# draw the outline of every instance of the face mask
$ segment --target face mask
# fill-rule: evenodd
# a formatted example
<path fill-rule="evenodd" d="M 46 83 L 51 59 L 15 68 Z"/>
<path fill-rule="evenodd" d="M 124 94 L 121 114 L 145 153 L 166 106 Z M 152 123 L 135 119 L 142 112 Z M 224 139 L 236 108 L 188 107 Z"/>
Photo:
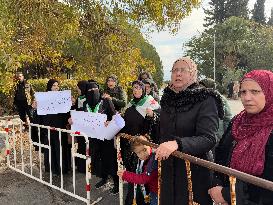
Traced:
<path fill-rule="evenodd" d="M 100 99 L 100 94 L 99 89 L 95 89 L 97 90 L 91 90 L 87 91 L 86 97 L 86 101 L 91 108 L 93 108 L 99 103 Z"/>

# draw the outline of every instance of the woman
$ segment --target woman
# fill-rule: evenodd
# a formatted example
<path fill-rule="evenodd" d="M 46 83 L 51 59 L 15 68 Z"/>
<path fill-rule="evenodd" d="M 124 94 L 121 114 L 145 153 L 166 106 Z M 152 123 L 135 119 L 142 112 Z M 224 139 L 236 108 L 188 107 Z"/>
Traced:
<path fill-rule="evenodd" d="M 273 164 L 272 166 L 273 158 L 273 74 L 271 71 L 261 70 L 253 70 L 244 76 L 240 84 L 240 95 L 244 110 L 233 118 L 231 124 L 221 140 L 219 145 L 216 149 L 216 163 L 262 178 L 268 180 L 273 181 Z M 269 191 L 241 181 L 237 180 L 236 187 L 236 199 L 238 205 L 273 205 L 273 193 Z M 230 204 L 229 183 L 227 178 L 219 173 L 215 173 L 214 187 L 209 190 L 211 197 L 215 202 L 217 204 Z"/>
<path fill-rule="evenodd" d="M 83 105 L 86 100 L 86 89 L 88 82 L 89 81 L 81 80 L 83 81 L 78 81 L 77 86 L 78 97 L 76 101 L 74 106 L 70 109 L 74 109 L 78 111 L 83 111 Z"/>
<path fill-rule="evenodd" d="M 218 127 L 218 119 L 223 117 L 223 108 L 221 98 L 213 91 L 202 87 L 197 84 L 197 66 L 189 57 L 183 57 L 174 62 L 172 69 L 171 82 L 169 86 L 165 89 L 161 100 L 160 133 L 160 140 L 162 143 L 156 151 L 156 158 L 162 160 L 162 178 L 160 200 L 160 205 L 189 205 L 188 187 L 185 161 L 181 159 L 168 156 L 176 150 L 204 159 L 209 160 L 212 156 L 209 155 L 210 151 L 216 144 L 216 135 Z M 203 205 L 211 205 L 212 203 L 207 191 L 210 184 L 210 173 L 208 169 L 191 164 L 192 181 L 194 198 L 194 202 Z"/>
<path fill-rule="evenodd" d="M 144 80 L 141 81 L 145 84 L 146 95 L 151 95 L 158 103 L 160 100 L 159 96 L 154 90 L 154 82 L 152 80 L 148 79 Z"/>
<path fill-rule="evenodd" d="M 141 81 L 149 79 L 153 82 L 153 88 L 155 93 L 159 94 L 159 90 L 156 83 L 154 81 L 152 75 L 148 72 L 144 71 L 140 73 L 138 77 L 138 80 Z"/>
<path fill-rule="evenodd" d="M 121 132 L 134 136 L 137 135 L 143 135 L 148 134 L 152 137 L 154 142 L 156 141 L 155 134 L 152 128 L 156 126 L 159 117 L 158 113 L 153 111 L 154 110 L 159 109 L 159 105 L 151 96 L 147 96 L 145 90 L 145 85 L 140 81 L 134 81 L 132 84 L 133 94 L 133 98 L 129 104 L 124 114 L 125 126 Z M 125 167 L 127 171 L 135 172 L 136 171 L 138 159 L 136 155 L 131 151 L 129 142 L 125 139 L 121 139 L 122 157 Z M 125 205 L 131 205 L 134 197 L 134 188 L 133 184 L 128 183 L 128 191 L 126 196 Z M 143 199 L 142 194 L 138 189 L 139 193 L 137 195 L 137 204 L 140 205 L 145 204 Z"/>
<path fill-rule="evenodd" d="M 115 107 L 116 111 L 120 112 L 122 108 L 124 108 L 126 105 L 126 94 L 123 90 L 118 84 L 118 80 L 117 76 L 113 75 L 110 75 L 106 80 L 105 86 L 104 93 L 102 97 L 105 98 L 107 98 L 112 101 Z"/>
<path fill-rule="evenodd" d="M 86 100 L 86 92 L 88 81 L 82 80 L 77 83 L 77 87 L 78 95 L 79 95 L 76 101 L 74 106 L 72 106 L 71 110 L 82 111 L 84 111 L 84 103 Z M 85 138 L 82 136 L 77 136 L 77 140 L 78 148 L 77 152 L 80 154 L 81 154 L 85 155 L 86 151 L 86 145 Z M 86 171 L 86 160 L 81 158 L 76 158 L 77 170 L 81 173 L 85 173 Z"/>
<path fill-rule="evenodd" d="M 59 132 L 52 130 L 50 132 L 51 154 L 51 170 L 54 175 L 59 175 L 61 174 L 60 163 L 60 151 Z M 69 116 L 69 113 L 61 113 L 57 114 L 49 114 L 41 116 L 40 115 L 42 125 L 58 128 L 66 129 L 67 124 Z M 69 152 L 70 152 L 68 144 L 68 137 L 67 133 L 62 132 L 61 136 L 62 150 L 62 168 L 63 174 L 66 174 L 70 169 L 71 164 L 71 160 L 69 157 Z M 50 79 L 47 84 L 47 88 L 46 91 L 59 91 L 59 84 L 58 80 Z M 44 149 L 44 159 L 45 171 L 48 172 L 50 171 L 49 160 L 49 153 L 48 149 Z M 47 133 L 48 133 L 47 129 L 41 129 L 42 134 L 41 138 L 42 142 L 43 142 L 48 145 L 48 137 Z"/>
<path fill-rule="evenodd" d="M 102 178 L 94 187 L 99 188 L 106 184 L 108 176 L 112 176 L 114 182 L 114 186 L 110 193 L 114 194 L 118 193 L 118 177 L 116 174 L 117 170 L 116 155 L 116 151 L 114 147 L 114 139 L 110 140 L 105 140 L 103 141 L 98 139 L 90 138 L 90 153 L 92 164 L 92 174 L 96 175 L 96 176 Z M 116 113 L 115 110 L 114 105 L 111 100 L 107 99 L 101 99 L 101 95 L 100 93 L 98 84 L 95 82 L 91 82 L 87 84 L 86 91 L 87 89 L 86 96 L 86 100 L 84 103 L 84 111 L 89 112 L 105 114 L 107 115 L 107 121 L 112 121 L 112 116 Z"/>

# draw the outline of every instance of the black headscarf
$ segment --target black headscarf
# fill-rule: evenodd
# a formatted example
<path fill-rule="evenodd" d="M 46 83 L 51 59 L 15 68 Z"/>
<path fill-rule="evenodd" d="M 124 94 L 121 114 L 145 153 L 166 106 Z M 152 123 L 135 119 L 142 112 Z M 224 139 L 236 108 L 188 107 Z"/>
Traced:
<path fill-rule="evenodd" d="M 99 85 L 95 82 L 89 82 L 86 87 L 86 101 L 89 106 L 93 109 L 95 108 L 98 103 L 99 103 L 101 99 L 101 95 L 99 89 Z M 91 89 L 95 89 L 93 88 L 98 88 L 95 90 L 88 90 Z"/>
<path fill-rule="evenodd" d="M 50 79 L 47 84 L 47 88 L 46 91 L 51 91 L 51 89 L 54 83 L 57 83 L 55 82 L 60 83 L 58 81 L 54 79 Z"/>
<path fill-rule="evenodd" d="M 109 79 L 110 78 L 116 82 L 117 85 L 118 83 L 118 79 L 116 75 L 113 74 L 109 76 L 108 77 L 106 80 L 106 84 Z"/>
<path fill-rule="evenodd" d="M 132 89 L 133 87 L 133 86 L 137 84 L 138 85 L 141 87 L 142 91 L 142 96 L 140 98 L 136 98 L 133 94 L 133 100 L 136 104 L 137 103 L 146 96 L 146 91 L 144 83 L 141 81 L 137 80 L 133 82 L 132 85 Z"/>
<path fill-rule="evenodd" d="M 86 90 L 88 82 L 89 81 L 81 80 L 83 81 L 79 81 L 77 84 L 78 87 L 81 91 L 81 96 L 86 95 L 87 88 Z"/>

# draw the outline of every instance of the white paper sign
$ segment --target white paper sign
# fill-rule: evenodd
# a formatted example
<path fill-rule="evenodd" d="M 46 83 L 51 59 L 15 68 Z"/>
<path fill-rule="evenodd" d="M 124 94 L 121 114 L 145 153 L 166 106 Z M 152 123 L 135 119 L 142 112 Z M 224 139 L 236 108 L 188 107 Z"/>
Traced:
<path fill-rule="evenodd" d="M 95 113 L 80 111 L 71 110 L 71 116 L 73 124 L 71 126 L 71 130 L 76 132 L 77 131 L 81 132 L 85 134 L 89 137 L 98 139 L 103 140 L 104 140 L 104 136 L 103 133 L 106 128 L 104 123 L 107 121 L 107 117 L 105 114 Z"/>
<path fill-rule="evenodd" d="M 56 114 L 61 113 L 66 113 L 70 110 L 72 105 L 71 96 L 71 90 L 67 90 L 63 91 L 56 91 L 40 92 L 36 92 L 35 94 L 35 98 L 37 102 L 37 111 L 38 115 Z"/>
<path fill-rule="evenodd" d="M 121 114 L 118 114 L 114 115 L 112 119 L 106 128 L 103 134 L 104 134 L 104 138 L 107 140 L 109 140 L 113 139 L 118 132 L 125 126 L 125 122 L 123 118 L 119 115 Z"/>
<path fill-rule="evenodd" d="M 116 134 L 125 126 L 125 122 L 123 118 L 118 114 L 113 116 L 113 119 L 109 122 L 108 126 L 105 126 L 105 122 L 107 121 L 107 117 L 105 114 L 95 113 L 80 111 L 71 110 L 71 116 L 73 124 L 72 123 L 71 130 L 73 131 L 83 133 L 87 135 L 88 137 L 103 140 L 109 140 L 113 139 Z"/>

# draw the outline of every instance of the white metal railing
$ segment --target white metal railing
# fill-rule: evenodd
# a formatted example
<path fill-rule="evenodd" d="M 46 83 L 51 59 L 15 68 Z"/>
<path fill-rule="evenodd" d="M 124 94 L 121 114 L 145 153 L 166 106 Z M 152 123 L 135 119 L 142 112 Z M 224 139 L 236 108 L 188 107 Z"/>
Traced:
<path fill-rule="evenodd" d="M 39 182 L 62 192 L 72 197 L 82 201 L 88 205 L 92 205 L 97 203 L 103 198 L 101 197 L 91 203 L 90 200 L 91 199 L 90 194 L 91 188 L 90 184 L 91 176 L 91 158 L 89 154 L 89 142 L 88 138 L 85 134 L 78 132 L 74 132 L 70 130 L 63 129 L 29 123 L 28 137 L 29 145 L 29 160 L 30 170 L 29 174 L 26 170 L 26 162 L 25 158 L 28 153 L 27 153 L 23 139 L 22 124 L 21 120 L 16 126 L 12 121 L 14 116 L 8 116 L 6 117 L 1 117 L 0 120 L 5 120 L 6 144 L 6 150 L 7 166 L 11 169 L 22 174 Z M 71 149 L 73 180 L 73 191 L 69 191 L 64 188 L 64 180 L 62 162 L 62 146 L 61 133 L 66 133 L 72 135 L 72 149 Z M 60 145 L 60 169 L 61 185 L 60 187 L 53 184 L 53 179 L 51 159 L 51 144 L 50 139 L 51 131 L 55 131 L 58 132 L 59 141 Z M 76 194 L 76 189 L 75 158 L 85 159 L 86 163 L 86 170 L 85 183 L 86 197 L 81 196 Z M 43 179 L 42 158 L 42 148 L 48 150 L 49 154 L 49 182 Z M 84 155 L 77 152 L 77 147 L 75 141 L 75 137 L 80 136 L 78 135 L 85 137 L 86 149 L 86 154 Z M 38 152 L 39 166 L 39 173 L 38 177 L 34 175 L 33 164 L 33 145 L 39 148 Z M 38 142 L 33 142 L 31 138 L 31 127 L 36 127 L 38 130 Z M 47 134 L 48 144 L 43 144 L 41 141 L 41 128 L 47 129 Z M 20 143 L 19 148 L 18 143 Z M 17 151 L 18 148 L 20 151 Z"/>

